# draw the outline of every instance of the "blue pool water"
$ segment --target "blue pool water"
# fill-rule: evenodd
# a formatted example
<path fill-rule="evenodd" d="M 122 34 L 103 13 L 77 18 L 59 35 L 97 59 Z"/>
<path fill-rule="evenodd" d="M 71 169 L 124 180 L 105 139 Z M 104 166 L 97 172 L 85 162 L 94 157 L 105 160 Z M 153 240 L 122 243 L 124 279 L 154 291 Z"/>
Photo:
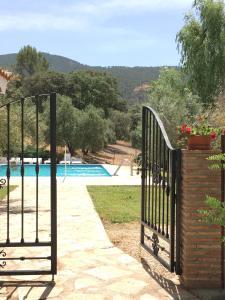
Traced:
<path fill-rule="evenodd" d="M 88 165 L 67 165 L 65 170 L 65 165 L 57 165 L 57 176 L 62 177 L 66 176 L 71 177 L 75 176 L 76 177 L 102 177 L 111 176 L 108 172 L 103 166 L 99 165 L 90 165 L 86 164 Z M 26 164 L 24 165 L 25 169 L 25 176 L 36 176 L 35 168 L 35 164 Z M 50 176 L 50 165 L 41 164 L 40 166 L 39 175 L 41 177 L 46 176 Z M 16 177 L 22 176 L 21 175 L 21 167 L 22 166 L 19 165 L 15 166 L 11 166 L 10 171 L 11 176 Z M 7 165 L 0 165 L 0 176 L 6 176 L 6 173 Z"/>

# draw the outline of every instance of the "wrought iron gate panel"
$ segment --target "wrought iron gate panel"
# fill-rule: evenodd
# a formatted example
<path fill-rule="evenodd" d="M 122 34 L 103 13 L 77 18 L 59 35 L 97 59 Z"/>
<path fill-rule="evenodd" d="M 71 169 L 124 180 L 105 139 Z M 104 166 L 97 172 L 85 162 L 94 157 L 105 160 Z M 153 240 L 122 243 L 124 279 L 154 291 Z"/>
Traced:
<path fill-rule="evenodd" d="M 6 149 L 2 149 L 6 157 L 6 173 L 0 180 L 0 186 L 1 190 L 5 185 L 7 190 L 6 203 L 1 202 L 0 219 L 1 224 L 0 245 L 0 275 L 38 275 L 49 274 L 53 275 L 57 273 L 57 201 L 56 162 L 56 93 L 47 94 L 29 97 L 14 101 L 0 107 L 1 117 L 0 122 L 1 128 L 5 128 L 5 134 L 2 139 Z M 49 102 L 49 116 L 50 158 L 51 162 L 50 165 L 49 188 L 49 197 L 46 195 L 40 199 L 40 193 L 42 189 L 39 172 L 40 170 L 39 155 L 40 113 L 42 101 Z M 25 134 L 26 124 L 29 113 L 25 113 L 25 106 L 29 102 L 29 108 L 34 110 L 35 119 L 29 122 L 33 122 L 35 146 L 35 176 L 31 184 L 25 176 Z M 11 199 L 10 190 L 10 186 L 12 182 L 16 182 L 21 190 L 19 199 Z M 26 187 L 29 187 L 34 184 L 33 204 L 32 208 L 28 207 L 26 201 L 31 195 L 26 193 Z M 48 214 L 46 219 L 50 221 L 44 238 L 41 221 L 45 213 Z M 16 143 L 13 132 L 19 129 L 20 143 L 19 149 L 13 149 Z M 20 163 L 12 166 L 11 158 L 16 154 L 20 153 Z M 16 219 L 19 235 L 15 237 L 15 233 L 11 229 L 12 224 Z M 35 261 L 37 267 L 30 269 L 26 268 L 26 261 Z M 11 173 L 14 167 L 20 173 L 17 179 L 12 178 Z M 16 109 L 17 120 L 11 118 L 11 112 L 13 108 Z M 46 210 L 42 210 L 40 200 L 48 205 Z M 20 268 L 15 267 L 15 264 L 24 263 Z M 0 169 L 5 166 L 0 161 Z M 11 263 L 14 268 L 7 266 Z M 29 237 L 25 235 L 29 230 Z M 24 251 L 26 255 L 20 254 Z M 42 264 L 46 260 L 46 265 Z M 16 207 L 14 202 L 19 205 Z M 4 230 L 5 234 L 1 234 Z M 19 251 L 19 255 L 15 254 Z"/>
<path fill-rule="evenodd" d="M 172 147 L 163 125 L 157 113 L 151 107 L 143 107 L 142 116 L 142 183 L 141 206 L 141 245 L 149 252 L 155 255 L 158 260 L 172 272 L 176 271 L 177 274 L 180 274 L 180 246 L 179 207 L 180 168 L 180 159 L 181 155 L 180 150 L 176 150 Z"/>

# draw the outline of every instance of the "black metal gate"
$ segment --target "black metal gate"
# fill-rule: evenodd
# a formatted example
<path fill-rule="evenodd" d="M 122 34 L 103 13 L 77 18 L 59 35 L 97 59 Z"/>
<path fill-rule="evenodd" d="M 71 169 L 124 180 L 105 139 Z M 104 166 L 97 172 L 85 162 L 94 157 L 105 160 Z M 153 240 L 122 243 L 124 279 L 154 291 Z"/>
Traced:
<path fill-rule="evenodd" d="M 6 200 L 0 200 L 0 275 L 34 275 L 51 274 L 53 275 L 57 273 L 57 218 L 56 211 L 57 207 L 56 164 L 56 93 L 46 94 L 33 97 L 23 98 L 18 101 L 13 101 L 0 107 L 0 142 L 2 146 L 0 168 L 0 189 L 6 188 Z M 44 103 L 48 108 L 49 114 L 48 118 L 50 153 L 50 173 L 48 177 L 40 177 L 40 165 L 42 162 L 39 153 L 40 146 L 41 122 L 40 117 Z M 35 158 L 29 158 L 34 162 L 28 166 L 24 165 L 30 160 L 24 156 L 27 144 L 31 145 L 32 141 L 35 152 Z M 28 178 L 26 173 L 29 168 L 33 168 L 34 174 Z M 16 189 L 17 193 L 11 192 L 12 185 L 17 185 Z M 27 136 L 27 131 L 30 125 L 30 131 Z M 45 183 L 45 192 L 43 192 L 43 186 Z"/>
<path fill-rule="evenodd" d="M 180 266 L 180 233 L 179 210 L 179 196 L 180 174 L 180 164 L 181 154 L 180 150 L 176 150 L 172 147 L 163 125 L 157 113 L 151 107 L 143 107 L 142 116 L 142 188 L 141 211 L 141 244 L 147 251 L 151 253 L 165 266 L 172 272 L 181 273 Z"/>

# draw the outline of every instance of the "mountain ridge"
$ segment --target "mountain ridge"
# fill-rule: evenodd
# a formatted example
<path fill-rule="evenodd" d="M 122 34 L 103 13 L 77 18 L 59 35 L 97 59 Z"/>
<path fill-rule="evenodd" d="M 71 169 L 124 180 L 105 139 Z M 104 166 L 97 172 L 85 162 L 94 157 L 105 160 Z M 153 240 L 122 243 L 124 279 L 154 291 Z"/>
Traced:
<path fill-rule="evenodd" d="M 118 82 L 118 86 L 122 97 L 128 99 L 132 102 L 137 100 L 138 101 L 143 98 L 143 94 L 138 100 L 139 97 L 135 91 L 135 88 L 143 84 L 148 83 L 158 78 L 160 70 L 164 66 L 153 67 L 149 67 L 137 66 L 133 67 L 119 66 L 109 66 L 105 67 L 99 66 L 91 66 L 83 64 L 77 61 L 60 55 L 52 54 L 41 52 L 47 60 L 49 62 L 50 70 L 60 72 L 67 73 L 75 71 L 83 70 L 87 70 L 100 71 L 108 73 L 116 78 Z M 3 67 L 12 70 L 12 66 L 16 64 L 16 53 L 12 53 L 8 54 L 0 54 L 0 67 Z"/>

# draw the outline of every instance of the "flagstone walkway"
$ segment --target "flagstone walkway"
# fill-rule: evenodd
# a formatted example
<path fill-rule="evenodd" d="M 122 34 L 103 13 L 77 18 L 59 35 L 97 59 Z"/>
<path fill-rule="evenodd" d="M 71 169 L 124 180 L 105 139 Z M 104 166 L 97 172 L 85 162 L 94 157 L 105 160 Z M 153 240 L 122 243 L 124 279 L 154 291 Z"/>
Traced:
<path fill-rule="evenodd" d="M 154 270 L 149 269 L 145 270 L 141 264 L 131 257 L 112 245 L 108 238 L 103 226 L 95 210 L 85 185 L 72 185 L 66 182 L 58 184 L 58 273 L 55 277 L 55 284 L 45 281 L 52 279 L 48 276 L 36 276 L 14 277 L 2 278 L 8 281 L 2 281 L 0 285 L 0 300 L 9 300 L 20 299 L 35 300 L 39 299 L 66 300 L 127 300 L 131 299 L 146 300 L 164 300 L 168 299 L 195 300 L 197 298 L 173 283 L 158 276 L 154 276 Z M 42 217 L 40 225 L 44 234 L 49 222 L 46 203 L 46 196 L 49 192 L 48 182 L 43 181 L 41 185 L 40 198 L 44 199 L 42 210 Z M 25 204 L 31 208 L 35 195 L 35 185 L 30 182 L 26 187 L 26 200 Z M 11 217 L 12 234 L 15 236 L 20 232 L 17 217 L 14 213 Z M 14 206 L 19 205 L 20 193 L 20 189 L 18 188 L 10 194 L 14 202 Z M 26 218 L 31 219 L 33 213 L 31 209 L 27 213 Z M 30 280 L 28 281 L 19 281 L 17 280 Z"/>

